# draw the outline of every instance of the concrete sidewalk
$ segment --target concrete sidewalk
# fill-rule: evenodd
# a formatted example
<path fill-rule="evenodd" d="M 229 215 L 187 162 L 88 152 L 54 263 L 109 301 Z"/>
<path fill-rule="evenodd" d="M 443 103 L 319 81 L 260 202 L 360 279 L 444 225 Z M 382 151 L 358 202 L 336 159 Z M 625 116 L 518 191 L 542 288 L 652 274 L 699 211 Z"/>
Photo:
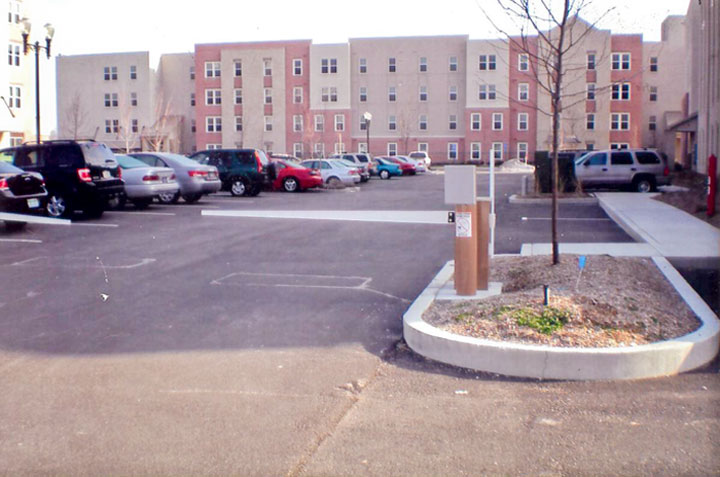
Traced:
<path fill-rule="evenodd" d="M 720 257 L 720 230 L 677 208 L 653 199 L 654 194 L 622 193 L 596 193 L 599 204 L 612 219 L 632 237 L 639 242 L 645 242 L 654 248 L 660 256 L 671 258 L 692 257 L 696 258 L 711 257 Z"/>

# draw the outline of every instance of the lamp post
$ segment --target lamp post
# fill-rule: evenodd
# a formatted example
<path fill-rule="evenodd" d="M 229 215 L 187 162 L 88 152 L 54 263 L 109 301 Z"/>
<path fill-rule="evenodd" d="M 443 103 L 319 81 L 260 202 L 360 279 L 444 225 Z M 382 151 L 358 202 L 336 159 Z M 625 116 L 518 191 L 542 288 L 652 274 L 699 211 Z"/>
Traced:
<path fill-rule="evenodd" d="M 370 134 L 370 125 L 372 117 L 372 113 L 366 112 L 362 115 L 365 121 L 366 129 L 366 151 L 369 157 L 370 153 L 370 144 L 369 140 Z"/>
<path fill-rule="evenodd" d="M 44 49 L 49 60 L 51 53 L 51 42 L 54 35 L 54 28 L 50 23 L 43 25 L 46 31 L 45 42 L 45 46 L 41 45 L 39 41 L 32 43 L 29 42 L 29 37 L 31 30 L 31 21 L 27 18 L 23 18 L 22 22 L 23 26 L 23 30 L 22 34 L 23 40 L 23 51 L 26 56 L 29 49 L 35 50 L 35 71 L 36 93 L 36 128 L 37 142 L 41 143 L 40 126 L 40 92 L 39 55 L 40 51 Z"/>

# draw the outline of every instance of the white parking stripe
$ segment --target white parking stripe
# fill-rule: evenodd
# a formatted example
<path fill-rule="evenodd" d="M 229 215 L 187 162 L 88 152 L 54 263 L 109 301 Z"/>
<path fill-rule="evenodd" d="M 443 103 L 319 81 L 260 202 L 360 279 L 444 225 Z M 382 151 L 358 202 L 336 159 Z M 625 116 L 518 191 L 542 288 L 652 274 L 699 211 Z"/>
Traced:
<path fill-rule="evenodd" d="M 29 243 L 43 243 L 42 240 L 28 239 L 6 239 L 0 238 L 0 242 L 8 242 Z"/>
<path fill-rule="evenodd" d="M 558 220 L 569 221 L 610 221 L 610 218 L 558 218 Z M 521 220 L 523 221 L 536 220 L 540 220 L 547 221 L 552 220 L 552 218 L 546 217 L 522 217 Z"/>
<path fill-rule="evenodd" d="M 248 211 L 229 210 L 215 211 L 203 210 L 201 214 L 205 216 L 241 217 L 287 219 L 326 220 L 347 221 L 401 223 L 447 225 L 447 211 L 340 211 L 336 210 L 330 211 L 278 211 L 274 210 Z"/>
<path fill-rule="evenodd" d="M 169 216 L 173 216 L 177 215 L 175 213 L 157 212 L 151 212 L 129 211 L 107 211 L 104 213 L 119 214 L 142 215 L 148 215 Z"/>
<path fill-rule="evenodd" d="M 110 224 L 90 223 L 76 222 L 72 222 L 73 227 L 74 226 L 78 226 L 97 227 L 119 227 L 119 225 L 117 224 Z"/>

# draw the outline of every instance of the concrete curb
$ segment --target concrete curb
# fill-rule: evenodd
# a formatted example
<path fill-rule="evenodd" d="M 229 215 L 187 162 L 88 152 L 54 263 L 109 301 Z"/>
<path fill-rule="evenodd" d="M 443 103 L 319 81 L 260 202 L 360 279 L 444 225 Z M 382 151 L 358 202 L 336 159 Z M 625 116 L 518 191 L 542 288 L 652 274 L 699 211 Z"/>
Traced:
<path fill-rule="evenodd" d="M 611 348 L 563 348 L 492 341 L 456 335 L 434 327 L 422 320 L 422 316 L 435 299 L 441 289 L 452 277 L 454 266 L 453 262 L 448 262 L 412 304 L 403 317 L 404 338 L 411 349 L 423 356 L 452 365 L 511 376 L 547 379 L 580 380 L 624 380 L 668 376 L 695 369 L 712 361 L 720 348 L 720 320 L 666 259 L 654 256 L 655 263 L 701 321 L 701 328 L 690 334 L 673 340 L 633 347 Z"/>
<path fill-rule="evenodd" d="M 509 197 L 509 203 L 514 204 L 551 204 L 552 200 L 551 198 L 525 198 L 516 194 L 514 194 Z M 598 204 L 598 199 L 595 197 L 591 197 L 587 198 L 560 198 L 558 203 L 572 205 L 594 205 Z"/>

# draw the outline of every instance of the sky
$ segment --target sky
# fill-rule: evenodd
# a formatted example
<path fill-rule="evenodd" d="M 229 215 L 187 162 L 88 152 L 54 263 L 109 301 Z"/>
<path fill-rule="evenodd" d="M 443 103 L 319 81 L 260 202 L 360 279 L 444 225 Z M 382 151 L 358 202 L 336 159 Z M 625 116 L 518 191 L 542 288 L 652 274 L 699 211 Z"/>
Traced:
<path fill-rule="evenodd" d="M 207 43 L 307 39 L 317 43 L 344 43 L 350 38 L 399 36 L 464 35 L 479 39 L 501 37 L 485 16 L 483 9 L 501 26 L 510 30 L 506 15 L 497 7 L 497 0 L 223 0 L 204 0 L 193 2 L 174 0 L 125 0 L 121 2 L 102 0 L 25 0 L 34 26 L 30 41 L 43 38 L 42 24 L 52 23 L 56 30 L 52 46 L 53 54 L 69 55 L 139 51 L 150 51 L 152 67 L 156 67 L 160 54 L 192 52 L 196 43 Z M 690 0 L 582 0 L 590 4 L 584 19 L 595 22 L 603 12 L 613 9 L 597 24 L 601 28 L 610 29 L 616 33 L 643 33 L 645 41 L 659 41 L 661 23 L 667 15 L 685 15 Z M 55 128 L 54 92 L 44 92 L 47 114 L 43 114 L 44 130 Z M 45 84 L 54 85 L 54 65 L 48 69 L 47 64 L 40 66 L 50 76 Z"/>

